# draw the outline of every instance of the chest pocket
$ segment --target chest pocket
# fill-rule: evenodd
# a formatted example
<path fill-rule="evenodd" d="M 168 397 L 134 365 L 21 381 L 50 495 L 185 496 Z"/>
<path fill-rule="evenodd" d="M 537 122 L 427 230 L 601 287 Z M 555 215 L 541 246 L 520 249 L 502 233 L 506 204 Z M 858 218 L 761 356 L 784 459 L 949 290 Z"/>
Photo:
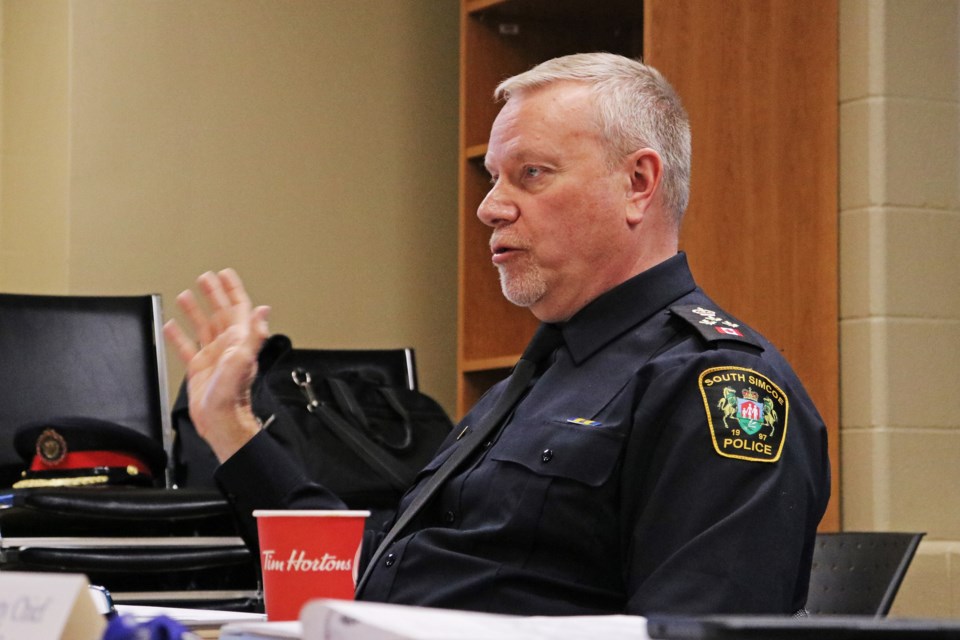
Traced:
<path fill-rule="evenodd" d="M 591 487 L 598 487 L 609 479 L 617 464 L 624 440 L 623 434 L 609 428 L 567 424 L 558 422 L 512 424 L 504 433 L 490 452 L 490 459 L 499 462 L 519 465 L 538 475 L 572 480 Z"/>

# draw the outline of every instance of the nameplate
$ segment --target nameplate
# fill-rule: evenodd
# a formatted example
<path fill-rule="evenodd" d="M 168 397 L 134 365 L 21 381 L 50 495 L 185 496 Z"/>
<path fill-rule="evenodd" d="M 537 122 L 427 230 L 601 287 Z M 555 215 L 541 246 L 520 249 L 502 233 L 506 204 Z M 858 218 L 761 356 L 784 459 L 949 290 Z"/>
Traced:
<path fill-rule="evenodd" d="M 32 573 L 0 571 L 0 640 L 99 640 L 106 625 L 104 617 L 98 612 L 89 592 L 89 585 L 86 576 L 75 574 Z"/>

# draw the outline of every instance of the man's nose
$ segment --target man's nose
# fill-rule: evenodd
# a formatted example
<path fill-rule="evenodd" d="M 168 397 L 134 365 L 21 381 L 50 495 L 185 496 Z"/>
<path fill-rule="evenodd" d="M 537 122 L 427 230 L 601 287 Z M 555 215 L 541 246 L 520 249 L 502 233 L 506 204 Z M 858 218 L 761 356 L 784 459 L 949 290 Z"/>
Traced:
<path fill-rule="evenodd" d="M 519 211 L 515 203 L 504 192 L 502 188 L 495 185 L 487 194 L 479 206 L 477 212 L 477 216 L 484 224 L 491 227 L 495 227 L 512 222 L 516 219 Z"/>

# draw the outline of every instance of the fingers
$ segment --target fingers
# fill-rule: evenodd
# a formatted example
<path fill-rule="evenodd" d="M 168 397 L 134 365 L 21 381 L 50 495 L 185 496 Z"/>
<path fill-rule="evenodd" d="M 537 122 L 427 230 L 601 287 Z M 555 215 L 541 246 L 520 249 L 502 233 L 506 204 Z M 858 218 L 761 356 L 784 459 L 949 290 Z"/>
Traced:
<path fill-rule="evenodd" d="M 207 272 L 196 278 L 200 297 L 190 290 L 186 290 L 177 296 L 176 301 L 196 338 L 196 342 L 190 340 L 187 331 L 176 322 L 168 322 L 164 329 L 165 336 L 176 349 L 178 357 L 187 363 L 204 350 L 220 353 L 231 345 L 242 344 L 256 352 L 270 333 L 267 323 L 268 307 L 258 307 L 254 310 L 242 281 L 235 270 L 227 268 L 217 273 Z"/>
<path fill-rule="evenodd" d="M 232 304 L 230 298 L 225 291 L 220 275 L 212 272 L 206 272 L 199 277 L 197 281 L 198 286 L 205 299 L 210 312 L 208 318 L 208 325 L 214 337 L 224 331 L 235 319 L 235 308 Z"/>
<path fill-rule="evenodd" d="M 178 357 L 187 367 L 187 376 L 190 377 L 194 372 L 214 365 L 222 352 L 230 346 L 226 338 L 226 334 L 222 334 L 211 342 L 203 345 L 199 345 L 191 339 L 175 320 L 171 320 L 164 324 L 163 330 L 166 341 L 174 347 Z"/>
<path fill-rule="evenodd" d="M 246 292 L 243 284 L 235 270 L 228 268 L 219 272 L 218 274 L 221 286 L 231 304 L 242 307 L 251 308 L 251 303 L 249 297 Z"/>
<path fill-rule="evenodd" d="M 267 320 L 270 308 L 265 306 L 259 306 L 249 314 L 247 324 L 237 324 L 215 337 L 213 341 L 202 347 L 191 364 L 200 367 L 215 363 L 222 357 L 226 357 L 229 353 L 231 358 L 236 357 L 239 352 L 254 362 L 264 342 L 269 336 L 269 326 Z"/>
<path fill-rule="evenodd" d="M 246 325 L 250 319 L 251 303 L 241 280 L 234 270 L 226 269 L 217 273 L 207 272 L 198 277 L 197 286 L 202 296 L 203 306 L 191 290 L 183 291 L 177 298 L 177 302 L 191 324 L 193 331 L 201 345 L 209 344 L 221 334 L 235 325 Z"/>
<path fill-rule="evenodd" d="M 163 330 L 166 341 L 174 347 L 179 358 L 184 364 L 188 364 L 197 354 L 198 350 L 194 343 L 188 337 L 175 320 L 170 320 L 163 325 Z"/>
<path fill-rule="evenodd" d="M 207 316 L 198 303 L 192 291 L 186 290 L 177 296 L 176 300 L 179 306 L 191 324 L 194 334 L 201 345 L 210 343 L 213 338 L 213 331 Z"/>

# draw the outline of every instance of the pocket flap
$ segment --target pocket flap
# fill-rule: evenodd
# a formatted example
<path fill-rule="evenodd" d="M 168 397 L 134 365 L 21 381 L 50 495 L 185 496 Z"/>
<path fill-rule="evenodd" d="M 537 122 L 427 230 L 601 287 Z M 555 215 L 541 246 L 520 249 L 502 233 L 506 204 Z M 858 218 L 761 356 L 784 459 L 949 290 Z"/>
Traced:
<path fill-rule="evenodd" d="M 603 484 L 611 475 L 620 456 L 624 435 L 607 427 L 595 427 L 555 422 L 545 422 L 538 424 L 522 424 L 505 432 L 491 452 L 491 458 L 496 461 L 518 464 L 540 475 L 565 478 L 594 487 Z"/>

